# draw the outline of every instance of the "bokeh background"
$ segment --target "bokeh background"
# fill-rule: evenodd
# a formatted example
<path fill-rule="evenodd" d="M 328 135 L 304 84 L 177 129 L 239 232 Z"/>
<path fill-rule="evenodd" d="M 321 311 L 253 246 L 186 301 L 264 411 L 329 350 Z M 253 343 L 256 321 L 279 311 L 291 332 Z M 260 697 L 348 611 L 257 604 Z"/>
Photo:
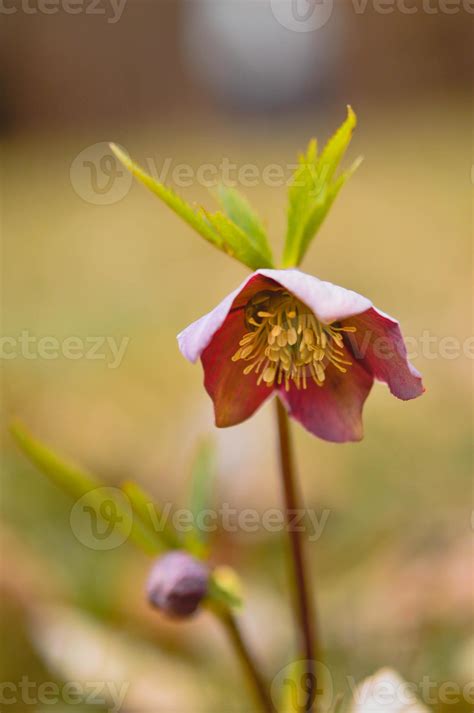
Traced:
<path fill-rule="evenodd" d="M 245 277 L 244 268 L 208 246 L 164 206 L 111 163 L 103 141 L 115 140 L 189 199 L 212 207 L 215 199 L 197 175 L 183 179 L 172 170 L 184 163 L 195 172 L 205 164 L 257 165 L 260 178 L 238 186 L 262 215 L 276 249 L 285 233 L 286 185 L 262 179 L 263 168 L 278 163 L 288 180 L 296 155 L 315 134 L 322 142 L 344 120 L 346 103 L 352 103 L 360 121 L 346 160 L 364 155 L 364 163 L 339 197 L 303 265 L 307 271 L 366 294 L 381 308 L 401 319 L 405 333 L 417 344 L 414 362 L 424 375 L 427 393 L 410 404 L 394 400 L 383 385 L 377 385 L 365 408 L 365 439 L 359 444 L 338 446 L 319 441 L 295 426 L 301 479 L 307 506 L 330 515 L 319 540 L 309 546 L 328 665 L 338 691 L 387 664 L 418 685 L 424 677 L 465 687 L 471 680 L 474 643 L 472 624 L 471 358 L 440 349 L 440 339 L 449 337 L 471 346 L 471 141 L 472 17 L 467 4 L 416 1 L 391 7 L 338 0 L 316 4 L 234 0 L 173 2 L 164 0 L 127 0 L 121 8 L 104 0 L 101 5 L 41 5 L 24 0 L 0 10 L 0 111 L 4 164 L 2 188 L 3 268 L 2 333 L 16 340 L 24 330 L 35 338 L 102 337 L 130 340 L 119 368 L 110 368 L 111 359 L 2 358 L 1 661 L 3 682 L 114 681 L 130 684 L 122 711 L 252 711 L 238 666 L 222 632 L 206 613 L 187 624 L 170 624 L 148 608 L 142 595 L 149 561 L 128 543 L 106 553 L 84 546 L 70 529 L 70 503 L 19 454 L 3 426 L 15 416 L 39 437 L 113 486 L 134 477 L 160 501 L 184 505 L 188 499 L 190 467 L 200 438 L 213 438 L 218 468 L 215 503 L 263 511 L 280 504 L 272 407 L 240 427 L 216 431 L 199 366 L 193 367 L 178 354 L 175 334 L 210 308 Z M 272 677 L 294 654 L 282 535 L 259 531 L 214 534 L 213 560 L 234 566 L 245 583 L 244 631 Z M 471 711 L 467 699 L 431 710 Z M 21 701 L 7 710 L 44 710 Z M 73 710 L 107 710 L 84 702 Z M 436 339 L 423 348 L 422 335 Z"/>

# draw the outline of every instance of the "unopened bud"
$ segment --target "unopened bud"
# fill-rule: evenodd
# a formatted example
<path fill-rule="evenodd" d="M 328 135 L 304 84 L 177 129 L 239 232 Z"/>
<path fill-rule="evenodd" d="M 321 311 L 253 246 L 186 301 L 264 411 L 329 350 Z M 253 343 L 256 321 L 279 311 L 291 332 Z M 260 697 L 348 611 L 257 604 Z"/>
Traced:
<path fill-rule="evenodd" d="M 177 617 L 187 617 L 194 613 L 207 593 L 210 573 L 208 567 L 203 563 L 184 551 L 172 551 L 157 559 L 150 573 L 147 585 L 148 598 L 151 604 L 170 616 Z"/>

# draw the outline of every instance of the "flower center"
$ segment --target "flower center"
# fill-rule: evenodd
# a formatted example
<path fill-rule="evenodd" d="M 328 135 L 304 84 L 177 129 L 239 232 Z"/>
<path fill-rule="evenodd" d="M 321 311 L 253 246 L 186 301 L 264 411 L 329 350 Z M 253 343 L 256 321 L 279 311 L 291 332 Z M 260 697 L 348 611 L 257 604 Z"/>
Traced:
<path fill-rule="evenodd" d="M 252 372 L 258 374 L 257 385 L 263 381 L 270 387 L 284 383 L 285 389 L 289 390 L 291 380 L 299 388 L 306 389 L 308 376 L 319 386 L 324 385 L 326 368 L 331 364 L 344 374 L 352 362 L 344 360 L 343 341 L 343 333 L 356 332 L 355 327 L 342 326 L 335 322 L 329 325 L 322 324 L 306 306 L 289 292 L 268 290 L 257 293 L 248 303 L 245 309 L 245 320 L 249 331 L 240 339 L 239 348 L 231 359 L 235 362 L 241 360 L 248 362 L 243 371 L 246 376 Z"/>

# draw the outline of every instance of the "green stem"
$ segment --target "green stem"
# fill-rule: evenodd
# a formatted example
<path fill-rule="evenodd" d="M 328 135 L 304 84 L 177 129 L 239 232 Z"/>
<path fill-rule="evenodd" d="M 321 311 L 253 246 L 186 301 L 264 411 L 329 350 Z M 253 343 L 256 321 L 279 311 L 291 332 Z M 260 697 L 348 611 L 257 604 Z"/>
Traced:
<path fill-rule="evenodd" d="M 293 517 L 301 508 L 294 463 L 294 458 L 287 411 L 278 397 L 276 402 L 280 458 L 280 466 L 284 497 L 286 522 L 291 552 L 292 564 L 294 605 L 300 649 L 305 656 L 306 678 L 304 689 L 307 693 L 305 711 L 313 711 L 316 694 L 320 692 L 317 687 L 315 664 L 318 653 L 315 620 L 309 583 L 305 566 L 303 534 L 293 523 Z"/>
<path fill-rule="evenodd" d="M 250 652 L 244 640 L 236 619 L 229 610 L 220 612 L 219 617 L 229 636 L 230 640 L 242 666 L 250 685 L 254 691 L 256 700 L 258 700 L 263 713 L 274 713 L 274 709 L 269 691 L 269 685 L 261 673 L 254 658 Z"/>

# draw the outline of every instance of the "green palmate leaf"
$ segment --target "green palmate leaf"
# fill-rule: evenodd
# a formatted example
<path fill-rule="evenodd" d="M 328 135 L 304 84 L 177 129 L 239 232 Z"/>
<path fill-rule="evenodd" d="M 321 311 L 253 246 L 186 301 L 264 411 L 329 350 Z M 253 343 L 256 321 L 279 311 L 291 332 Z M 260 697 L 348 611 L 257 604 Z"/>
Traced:
<path fill-rule="evenodd" d="M 273 264 L 273 259 L 265 229 L 258 216 L 252 208 L 246 198 L 234 188 L 220 184 L 218 191 L 219 199 L 224 211 L 230 220 L 238 226 L 247 236 L 250 242 L 255 249 L 265 257 L 269 265 Z"/>
<path fill-rule="evenodd" d="M 264 267 L 272 267 L 272 263 L 253 245 L 246 233 L 225 214 L 220 211 L 209 213 L 203 209 L 203 214 L 207 218 L 209 224 L 223 240 L 225 246 L 224 251 L 244 264 L 254 270 Z"/>
<path fill-rule="evenodd" d="M 207 556 L 209 535 L 204 518 L 205 511 L 210 509 L 214 501 L 214 494 L 216 471 L 214 450 L 211 443 L 203 440 L 199 447 L 192 467 L 191 482 L 190 510 L 192 514 L 193 530 L 187 536 L 185 542 L 186 548 L 194 554 L 201 557 Z"/>
<path fill-rule="evenodd" d="M 16 423 L 11 426 L 11 432 L 20 448 L 35 465 L 55 484 L 75 500 L 84 499 L 84 508 L 89 508 L 104 520 L 110 512 L 109 505 L 112 499 L 114 504 L 113 514 L 115 526 L 148 554 L 153 555 L 159 551 L 156 541 L 150 534 L 140 521 L 133 517 L 131 510 L 118 489 L 108 487 L 88 473 L 64 461 L 38 440 L 34 439 L 21 424 Z"/>
<path fill-rule="evenodd" d="M 111 148 L 118 160 L 140 181 L 195 230 L 207 241 L 253 270 L 263 267 L 273 267 L 271 257 L 264 245 L 258 242 L 253 235 L 249 234 L 230 218 L 221 213 L 210 214 L 203 210 L 187 203 L 170 188 L 166 186 L 148 174 L 123 151 L 112 143 Z"/>
<path fill-rule="evenodd" d="M 136 515 L 148 532 L 150 537 L 155 540 L 158 548 L 164 551 L 170 549 L 175 549 L 181 547 L 181 541 L 178 535 L 168 522 L 168 517 L 169 513 L 162 511 L 154 502 L 150 495 L 137 484 L 131 481 L 128 481 L 122 484 L 121 489 L 128 498 Z"/>
<path fill-rule="evenodd" d="M 306 222 L 301 233 L 301 254 L 304 256 L 313 238 L 316 234 L 329 211 L 334 201 L 343 185 L 350 177 L 361 163 L 361 159 L 359 157 L 350 168 L 340 176 L 330 185 L 324 185 L 321 190 L 317 199 L 309 210 Z"/>
<path fill-rule="evenodd" d="M 352 137 L 352 135 L 357 123 L 356 115 L 350 106 L 348 106 L 348 111 L 346 120 L 328 141 L 323 150 L 319 161 L 321 174 L 324 174 L 326 181 L 330 181 L 343 157 Z"/>
<path fill-rule="evenodd" d="M 360 164 L 360 158 L 345 172 L 335 179 L 335 172 L 347 148 L 356 124 L 356 116 L 349 106 L 346 120 L 325 146 L 322 152 L 318 157 L 316 140 L 312 140 L 309 145 L 306 154 L 300 156 L 289 191 L 287 235 L 284 250 L 283 263 L 285 267 L 294 267 L 300 264 L 312 240 L 316 234 L 340 190 L 344 184 Z"/>
<path fill-rule="evenodd" d="M 313 138 L 308 145 L 307 153 L 299 156 L 298 161 L 298 165 L 291 181 L 289 192 L 288 221 L 288 231 L 293 234 L 297 231 L 298 225 L 301 219 L 301 215 L 306 213 L 314 198 L 315 188 L 315 179 L 317 179 L 317 142 Z"/>

